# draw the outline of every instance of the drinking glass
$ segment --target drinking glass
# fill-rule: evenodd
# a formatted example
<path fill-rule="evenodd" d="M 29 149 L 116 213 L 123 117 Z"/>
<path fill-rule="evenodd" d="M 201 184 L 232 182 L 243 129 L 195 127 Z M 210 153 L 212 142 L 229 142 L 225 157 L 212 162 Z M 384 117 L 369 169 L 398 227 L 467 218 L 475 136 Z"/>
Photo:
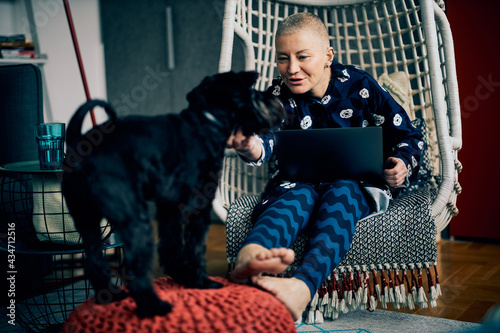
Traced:
<path fill-rule="evenodd" d="M 40 164 L 40 170 L 54 170 L 61 169 L 64 157 L 65 123 L 42 123 L 35 125 L 35 134 L 38 147 L 38 153 Z"/>

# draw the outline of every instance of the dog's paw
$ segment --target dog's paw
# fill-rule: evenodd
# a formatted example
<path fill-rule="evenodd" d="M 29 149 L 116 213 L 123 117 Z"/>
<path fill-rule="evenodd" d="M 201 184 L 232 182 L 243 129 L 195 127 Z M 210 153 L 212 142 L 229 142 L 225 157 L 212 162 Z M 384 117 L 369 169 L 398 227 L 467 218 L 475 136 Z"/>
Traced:
<path fill-rule="evenodd" d="M 95 300 L 96 304 L 100 304 L 103 305 L 115 302 L 119 302 L 128 297 L 129 296 L 127 292 L 123 290 L 121 290 L 117 293 L 111 293 L 109 290 L 105 289 L 105 292 L 97 292 L 95 296 Z"/>
<path fill-rule="evenodd" d="M 209 279 L 209 282 L 207 284 L 205 288 L 208 289 L 218 289 L 223 287 L 223 284 Z"/>
<path fill-rule="evenodd" d="M 140 304 L 137 305 L 136 313 L 139 318 L 143 318 L 157 316 L 163 316 L 171 312 L 173 306 L 169 303 L 158 299 L 157 301 Z"/>
<path fill-rule="evenodd" d="M 218 282 L 214 281 L 207 277 L 203 278 L 201 278 L 197 280 L 191 285 L 189 287 L 201 289 L 218 289 L 223 287 L 223 284 L 222 284 Z"/>

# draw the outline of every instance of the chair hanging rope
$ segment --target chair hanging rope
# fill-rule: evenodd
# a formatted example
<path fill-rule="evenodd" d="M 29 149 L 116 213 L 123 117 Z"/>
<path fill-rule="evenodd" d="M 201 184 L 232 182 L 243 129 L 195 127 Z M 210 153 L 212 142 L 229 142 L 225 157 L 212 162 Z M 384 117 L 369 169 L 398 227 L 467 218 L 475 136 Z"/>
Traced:
<path fill-rule="evenodd" d="M 71 13 L 69 5 L 68 0 L 63 0 L 66 15 L 68 22 L 73 43 L 78 63 L 87 101 L 91 99 L 84 68 L 82 59 L 77 38 Z M 96 126 L 97 122 L 93 110 L 91 110 L 90 113 L 93 126 Z"/>

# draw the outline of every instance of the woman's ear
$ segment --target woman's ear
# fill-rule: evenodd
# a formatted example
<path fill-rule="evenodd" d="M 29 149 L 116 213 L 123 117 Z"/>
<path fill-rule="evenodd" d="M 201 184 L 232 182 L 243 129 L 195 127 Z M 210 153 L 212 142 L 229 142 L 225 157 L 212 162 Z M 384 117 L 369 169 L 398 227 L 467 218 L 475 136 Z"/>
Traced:
<path fill-rule="evenodd" d="M 332 64 L 332 63 L 334 56 L 334 51 L 332 47 L 328 47 L 327 49 L 326 56 L 326 62 L 324 67 L 327 68 L 329 68 Z"/>
<path fill-rule="evenodd" d="M 333 61 L 335 52 L 334 51 L 333 47 L 329 46 L 327 49 L 327 58 L 330 63 L 329 62 L 330 66 L 332 61 Z"/>

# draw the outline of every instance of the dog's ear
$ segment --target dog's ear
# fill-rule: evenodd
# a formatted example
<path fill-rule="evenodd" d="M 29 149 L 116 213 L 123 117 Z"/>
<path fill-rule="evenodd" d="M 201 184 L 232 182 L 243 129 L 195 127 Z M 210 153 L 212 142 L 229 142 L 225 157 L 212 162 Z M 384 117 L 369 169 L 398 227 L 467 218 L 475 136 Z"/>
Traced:
<path fill-rule="evenodd" d="M 259 77 L 259 73 L 258 73 L 254 71 L 250 71 L 246 72 L 241 72 L 237 74 L 242 82 L 247 86 L 250 87 L 252 87 L 256 82 Z"/>
<path fill-rule="evenodd" d="M 226 73 L 220 73 L 212 76 L 208 76 L 203 79 L 201 83 L 190 92 L 188 93 L 187 98 L 188 101 L 191 106 L 197 106 L 207 108 L 211 104 L 209 100 L 215 98 L 220 98 L 223 94 L 227 94 L 229 91 L 233 91 L 236 95 L 238 92 L 238 86 L 244 89 L 251 89 L 259 77 L 258 73 L 254 71 L 236 73 L 231 71 Z"/>
<path fill-rule="evenodd" d="M 194 88 L 187 94 L 186 98 L 190 105 L 193 106 L 199 105 L 203 106 L 206 104 L 205 95 L 207 88 L 210 84 L 210 83 L 214 81 L 214 78 L 210 76 L 206 76 L 198 86 Z"/>

